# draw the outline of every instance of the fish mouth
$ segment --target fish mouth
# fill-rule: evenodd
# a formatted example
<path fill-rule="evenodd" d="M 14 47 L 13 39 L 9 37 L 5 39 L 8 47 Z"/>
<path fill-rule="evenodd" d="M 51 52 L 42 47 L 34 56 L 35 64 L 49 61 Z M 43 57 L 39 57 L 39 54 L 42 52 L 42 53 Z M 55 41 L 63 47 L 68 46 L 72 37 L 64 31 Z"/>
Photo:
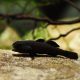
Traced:
<path fill-rule="evenodd" d="M 15 51 L 15 49 L 12 49 L 12 51 Z"/>
<path fill-rule="evenodd" d="M 17 49 L 13 48 L 12 51 L 19 52 Z"/>

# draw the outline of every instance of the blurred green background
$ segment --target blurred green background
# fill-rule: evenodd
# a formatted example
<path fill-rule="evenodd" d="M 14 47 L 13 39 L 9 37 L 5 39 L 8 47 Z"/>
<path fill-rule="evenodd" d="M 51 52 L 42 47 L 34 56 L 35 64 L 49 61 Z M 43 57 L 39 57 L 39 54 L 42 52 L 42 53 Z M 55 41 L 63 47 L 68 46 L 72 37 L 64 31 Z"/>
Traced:
<path fill-rule="evenodd" d="M 0 48 L 3 49 L 11 49 L 12 47 L 12 43 L 13 43 L 18 40 L 35 40 L 41 38 L 45 39 L 46 40 L 50 39 L 51 38 L 55 38 L 59 36 L 61 34 L 65 34 L 69 31 L 75 28 L 79 28 L 80 26 L 80 24 L 79 23 L 66 25 L 53 25 L 43 22 L 36 22 L 33 20 L 27 20 L 29 19 L 23 20 L 25 19 L 21 20 L 12 20 L 8 23 L 7 24 L 7 19 L 1 19 L 0 17 Z M 39 2 L 35 0 L 0 0 L 0 14 L 5 14 L 3 15 L 9 14 L 7 15 L 12 14 L 25 14 L 29 16 L 32 16 L 36 18 L 38 17 L 39 18 L 49 17 L 42 11 L 41 11 L 40 7 L 45 6 L 47 6 L 44 4 L 48 3 L 47 4 L 49 3 L 49 5 L 53 3 L 53 5 L 57 6 L 59 5 L 54 3 L 56 3 L 56 1 L 54 0 L 46 0 L 46 2 Z M 71 32 L 68 36 L 62 37 L 58 38 L 60 39 L 53 40 L 55 41 L 59 44 L 61 48 L 69 50 L 74 50 L 74 47 L 72 47 L 76 44 L 74 38 L 75 40 L 75 36 L 73 35 L 80 35 L 80 31 L 78 29 L 77 31 Z M 73 20 L 80 17 L 80 15 L 79 11 L 72 7 L 73 6 L 67 5 L 66 9 L 65 7 L 62 11 L 59 12 L 62 14 L 58 16 L 62 16 L 58 19 L 60 20 L 67 21 Z M 80 6 L 80 0 L 76 0 L 75 3 L 79 8 Z M 50 13 L 53 11 L 55 12 L 55 11 L 53 8 Z M 57 0 L 57 1 L 59 4 L 60 0 Z M 75 50 L 76 53 L 79 49 L 77 51 Z M 80 43 L 80 42 L 78 43 L 79 45 Z M 78 42 L 77 40 L 76 42 Z"/>

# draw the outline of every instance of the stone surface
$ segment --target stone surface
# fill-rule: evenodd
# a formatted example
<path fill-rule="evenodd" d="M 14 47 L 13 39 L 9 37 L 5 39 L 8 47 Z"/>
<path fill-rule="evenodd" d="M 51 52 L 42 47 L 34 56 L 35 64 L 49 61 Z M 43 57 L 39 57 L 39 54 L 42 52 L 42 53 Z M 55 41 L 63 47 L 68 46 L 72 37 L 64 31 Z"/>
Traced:
<path fill-rule="evenodd" d="M 78 60 L 73 60 L 66 58 L 61 58 L 57 57 L 59 58 L 49 57 L 37 57 L 33 60 L 32 61 L 30 57 L 19 57 L 13 56 L 13 54 L 17 54 L 17 52 L 15 52 L 7 50 L 0 50 L 0 80 L 80 80 L 80 61 Z"/>

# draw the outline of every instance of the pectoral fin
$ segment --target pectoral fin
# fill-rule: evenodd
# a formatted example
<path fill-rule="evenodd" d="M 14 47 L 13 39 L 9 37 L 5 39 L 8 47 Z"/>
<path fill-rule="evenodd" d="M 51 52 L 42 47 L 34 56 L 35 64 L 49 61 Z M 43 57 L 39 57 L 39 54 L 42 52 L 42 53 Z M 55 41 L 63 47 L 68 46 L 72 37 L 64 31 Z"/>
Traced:
<path fill-rule="evenodd" d="M 31 52 L 32 50 L 31 46 L 24 46 L 23 48 L 23 52 Z"/>

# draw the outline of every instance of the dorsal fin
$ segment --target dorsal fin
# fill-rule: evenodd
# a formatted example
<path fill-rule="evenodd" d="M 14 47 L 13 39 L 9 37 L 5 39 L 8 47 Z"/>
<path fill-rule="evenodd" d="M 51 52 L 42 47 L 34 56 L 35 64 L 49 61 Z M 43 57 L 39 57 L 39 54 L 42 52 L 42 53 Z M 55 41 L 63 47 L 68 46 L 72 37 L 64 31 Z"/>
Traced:
<path fill-rule="evenodd" d="M 43 39 L 39 39 L 35 41 L 39 42 L 45 42 L 45 40 Z"/>
<path fill-rule="evenodd" d="M 59 47 L 59 46 L 56 42 L 49 40 L 45 42 L 47 43 L 54 47 Z"/>

